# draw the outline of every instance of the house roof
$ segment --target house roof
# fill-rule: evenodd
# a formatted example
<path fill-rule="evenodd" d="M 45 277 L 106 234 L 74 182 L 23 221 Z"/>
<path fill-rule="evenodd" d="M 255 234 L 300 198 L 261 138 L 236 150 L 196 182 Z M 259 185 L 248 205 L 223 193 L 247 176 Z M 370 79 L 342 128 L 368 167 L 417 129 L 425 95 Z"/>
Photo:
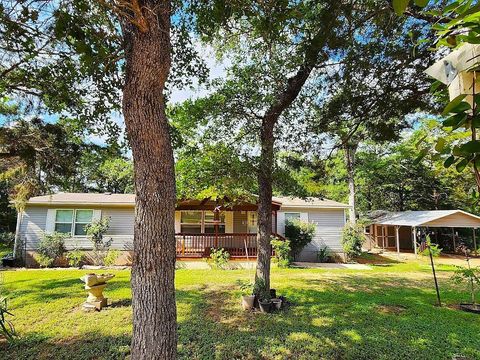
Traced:
<path fill-rule="evenodd" d="M 292 208 L 290 207 L 307 208 L 349 208 L 349 205 L 341 203 L 331 200 L 323 198 L 318 198 L 312 197 L 304 198 L 306 199 L 295 197 L 278 197 L 274 196 L 272 200 L 282 204 L 282 207 L 287 207 Z"/>
<path fill-rule="evenodd" d="M 57 193 L 53 194 L 34 197 L 29 199 L 28 204 L 35 205 L 71 205 L 75 204 L 90 205 L 134 206 L 135 202 L 135 195 L 133 194 L 90 193 Z M 315 208 L 348 208 L 348 205 L 326 199 L 316 198 L 308 198 L 304 199 L 292 197 L 273 197 L 272 202 L 281 205 L 282 207 Z"/>
<path fill-rule="evenodd" d="M 379 218 L 372 220 L 372 224 L 385 225 L 407 226 L 411 227 L 418 226 L 445 227 L 471 227 L 480 226 L 480 217 L 461 210 L 430 210 L 426 211 L 410 211 L 391 213 L 381 216 Z"/>

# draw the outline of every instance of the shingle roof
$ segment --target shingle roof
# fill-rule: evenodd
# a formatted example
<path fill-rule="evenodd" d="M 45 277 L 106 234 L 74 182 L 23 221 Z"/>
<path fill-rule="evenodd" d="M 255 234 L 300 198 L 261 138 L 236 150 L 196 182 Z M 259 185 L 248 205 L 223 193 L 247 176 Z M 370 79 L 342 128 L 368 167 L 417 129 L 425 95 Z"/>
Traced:
<path fill-rule="evenodd" d="M 311 208 L 348 208 L 349 205 L 341 203 L 331 200 L 323 198 L 318 198 L 312 197 L 304 198 L 306 199 L 295 197 L 273 197 L 273 200 L 278 202 L 282 204 L 282 207 L 288 207 Z"/>
<path fill-rule="evenodd" d="M 135 202 L 135 194 L 120 194 L 98 193 L 57 193 L 55 194 L 33 197 L 27 202 L 30 204 L 34 204 L 43 205 L 52 204 L 60 205 L 79 204 L 90 205 L 94 204 L 117 205 L 130 205 L 134 206 Z M 348 208 L 348 205 L 326 199 L 316 198 L 308 198 L 304 199 L 293 197 L 273 197 L 272 201 L 279 203 L 284 207 L 313 208 Z"/>
<path fill-rule="evenodd" d="M 414 226 L 420 226 L 428 223 L 435 220 L 443 218 L 447 216 L 459 213 L 475 218 L 480 220 L 480 217 L 460 210 L 429 210 L 427 211 L 409 211 L 393 213 L 388 214 L 380 217 L 372 221 L 372 223 L 382 225 Z"/>
<path fill-rule="evenodd" d="M 73 204 L 100 204 L 131 205 L 135 204 L 135 194 L 121 194 L 99 193 L 57 193 L 48 195 L 33 197 L 29 199 L 28 204 L 60 204 L 64 205 Z"/>

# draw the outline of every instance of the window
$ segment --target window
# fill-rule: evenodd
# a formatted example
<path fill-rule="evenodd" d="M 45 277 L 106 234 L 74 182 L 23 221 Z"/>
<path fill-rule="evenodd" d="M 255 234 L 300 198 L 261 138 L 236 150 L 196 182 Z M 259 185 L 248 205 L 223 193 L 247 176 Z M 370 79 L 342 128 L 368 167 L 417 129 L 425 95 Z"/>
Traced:
<path fill-rule="evenodd" d="M 93 214 L 93 210 L 76 210 L 75 213 L 75 226 L 74 235 L 86 235 L 86 231 L 85 226 L 91 223 L 92 221 Z"/>
<path fill-rule="evenodd" d="M 202 211 L 181 211 L 181 233 L 202 233 Z"/>
<path fill-rule="evenodd" d="M 56 211 L 55 222 L 55 231 L 58 232 L 62 233 L 71 234 L 72 228 L 73 214 L 74 210 L 58 210 Z"/>
<path fill-rule="evenodd" d="M 213 211 L 205 211 L 204 214 L 204 232 L 207 233 L 215 233 L 215 227 L 214 216 L 215 216 Z M 218 233 L 225 233 L 225 213 L 220 212 L 219 215 L 218 229 Z"/>
<path fill-rule="evenodd" d="M 215 233 L 215 225 L 218 224 L 218 233 L 225 233 L 225 213 L 219 213 L 219 222 L 215 224 L 214 217 L 214 211 L 181 211 L 181 233 L 195 234 L 204 233 Z"/>
<path fill-rule="evenodd" d="M 296 220 L 294 219 L 300 220 L 301 216 L 300 217 L 300 213 L 295 213 L 291 212 L 289 213 L 285 213 L 285 223 L 290 222 L 288 221 Z"/>
<path fill-rule="evenodd" d="M 80 209 L 78 210 L 56 210 L 55 219 L 55 231 L 62 233 L 75 235 L 82 236 L 86 235 L 85 226 L 92 222 L 93 214 L 93 210 L 86 210 Z"/>
<path fill-rule="evenodd" d="M 251 233 L 256 233 L 258 229 L 257 226 L 257 212 L 255 211 L 249 211 L 248 214 L 248 232 Z"/>

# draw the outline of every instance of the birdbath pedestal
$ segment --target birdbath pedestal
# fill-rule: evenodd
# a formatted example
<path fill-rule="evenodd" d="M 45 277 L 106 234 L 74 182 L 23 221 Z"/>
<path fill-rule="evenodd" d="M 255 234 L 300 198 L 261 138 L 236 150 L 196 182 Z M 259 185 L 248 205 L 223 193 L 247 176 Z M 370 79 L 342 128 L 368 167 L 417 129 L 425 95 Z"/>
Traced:
<path fill-rule="evenodd" d="M 107 285 L 106 282 L 115 276 L 114 274 L 102 274 L 98 275 L 94 274 L 87 274 L 80 278 L 85 284 L 85 289 L 88 293 L 87 300 L 82 306 L 83 310 L 88 311 L 94 311 L 96 310 L 100 311 L 103 307 L 107 306 L 107 298 L 104 298 L 103 291 Z"/>

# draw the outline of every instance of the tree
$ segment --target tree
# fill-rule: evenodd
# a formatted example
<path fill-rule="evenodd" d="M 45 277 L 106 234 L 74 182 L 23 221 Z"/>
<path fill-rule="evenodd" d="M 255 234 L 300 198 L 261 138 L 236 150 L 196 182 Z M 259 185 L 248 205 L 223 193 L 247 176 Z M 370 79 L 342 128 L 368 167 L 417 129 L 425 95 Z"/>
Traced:
<path fill-rule="evenodd" d="M 191 74 L 200 67 L 189 62 L 195 56 L 186 27 L 178 26 L 173 38 L 183 46 L 177 51 L 172 51 L 171 19 L 172 10 L 170 1 L 140 0 L 103 2 L 77 1 L 48 2 L 40 1 L 3 1 L 0 8 L 0 45 L 6 52 L 0 65 L 0 88 L 2 93 L 23 104 L 30 99 L 37 109 L 42 108 L 54 113 L 67 112 L 78 119 L 79 123 L 92 128 L 98 127 L 110 133 L 118 133 L 118 128 L 109 120 L 113 111 L 122 109 L 134 161 L 136 204 L 134 235 L 134 253 L 132 274 L 133 312 L 132 358 L 173 359 L 176 355 L 176 313 L 174 283 L 175 246 L 174 229 L 175 189 L 174 166 L 169 124 L 165 112 L 165 85 L 170 74 L 172 52 L 179 75 Z"/>
<path fill-rule="evenodd" d="M 312 73 L 316 75 L 326 68 L 334 65 L 332 59 L 340 55 L 358 27 L 366 24 L 377 9 L 363 3 L 353 8 L 350 3 L 338 2 L 321 3 L 310 1 L 296 3 L 282 2 L 268 2 L 262 3 L 247 1 L 226 4 L 218 0 L 194 4 L 205 16 L 198 19 L 200 30 L 211 43 L 223 54 L 227 53 L 232 61 L 227 80 L 219 83 L 214 98 L 217 102 L 217 111 L 209 115 L 215 124 L 215 132 L 223 134 L 230 134 L 229 139 L 248 141 L 258 144 L 259 151 L 257 177 L 259 195 L 258 206 L 258 251 L 256 276 L 269 288 L 270 284 L 270 241 L 272 218 L 271 213 L 272 187 L 275 164 L 275 139 L 279 136 L 280 122 L 289 119 L 289 111 Z M 216 35 L 228 33 L 227 41 L 215 42 Z M 228 131 L 219 131 L 218 127 L 224 127 Z M 217 21 L 215 17 L 221 17 L 224 21 Z"/>
<path fill-rule="evenodd" d="M 328 133 L 333 137 L 334 147 L 342 151 L 346 167 L 349 192 L 348 202 L 350 206 L 349 213 L 349 220 L 352 225 L 356 223 L 356 189 L 355 178 L 356 152 L 363 143 L 370 140 L 379 143 L 386 143 L 398 139 L 401 131 L 410 126 L 405 116 L 411 113 L 430 108 L 432 103 L 429 93 L 430 82 L 424 72 L 425 67 L 431 62 L 432 54 L 425 44 L 415 45 L 418 38 L 423 37 L 425 30 L 420 27 L 418 21 L 391 21 L 391 14 L 378 19 L 370 29 L 366 37 L 353 39 L 346 55 L 338 68 L 313 90 L 311 95 L 317 104 L 317 113 L 311 127 L 316 134 Z M 317 92 L 328 92 L 324 98 L 318 99 Z"/>

